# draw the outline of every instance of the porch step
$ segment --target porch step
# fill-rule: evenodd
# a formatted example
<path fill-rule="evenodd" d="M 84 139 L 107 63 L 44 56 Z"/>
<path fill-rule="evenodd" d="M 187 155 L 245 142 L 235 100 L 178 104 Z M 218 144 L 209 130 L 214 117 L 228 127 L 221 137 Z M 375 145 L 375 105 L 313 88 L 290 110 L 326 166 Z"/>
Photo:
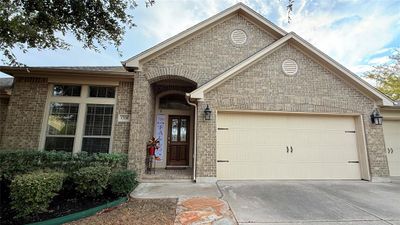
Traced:
<path fill-rule="evenodd" d="M 193 183 L 193 180 L 191 179 L 139 179 L 139 182 L 142 183 Z"/>
<path fill-rule="evenodd" d="M 141 175 L 139 180 L 142 182 L 149 183 L 153 183 L 170 182 L 168 183 L 177 182 L 192 182 L 192 179 L 193 171 L 191 168 L 179 169 L 172 169 L 158 168 L 156 169 L 150 173 L 145 173 Z"/>

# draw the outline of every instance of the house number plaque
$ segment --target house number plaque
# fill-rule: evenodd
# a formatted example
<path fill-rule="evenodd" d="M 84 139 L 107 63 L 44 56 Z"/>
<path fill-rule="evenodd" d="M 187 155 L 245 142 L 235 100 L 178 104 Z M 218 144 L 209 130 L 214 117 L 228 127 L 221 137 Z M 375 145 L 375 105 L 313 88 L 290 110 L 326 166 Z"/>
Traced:
<path fill-rule="evenodd" d="M 118 117 L 118 122 L 129 122 L 130 120 L 130 114 L 119 114 Z"/>

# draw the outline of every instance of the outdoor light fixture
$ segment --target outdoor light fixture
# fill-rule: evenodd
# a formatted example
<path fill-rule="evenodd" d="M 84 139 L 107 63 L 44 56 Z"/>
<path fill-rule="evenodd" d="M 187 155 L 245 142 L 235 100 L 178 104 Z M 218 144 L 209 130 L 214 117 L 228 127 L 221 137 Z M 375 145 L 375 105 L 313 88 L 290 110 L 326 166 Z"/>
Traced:
<path fill-rule="evenodd" d="M 206 120 L 210 120 L 211 118 L 211 112 L 212 114 L 211 108 L 210 110 L 208 103 L 204 111 L 204 119 Z"/>
<path fill-rule="evenodd" d="M 378 125 L 382 125 L 383 117 L 382 117 L 377 109 L 375 109 L 371 115 L 371 120 L 373 124 Z"/>

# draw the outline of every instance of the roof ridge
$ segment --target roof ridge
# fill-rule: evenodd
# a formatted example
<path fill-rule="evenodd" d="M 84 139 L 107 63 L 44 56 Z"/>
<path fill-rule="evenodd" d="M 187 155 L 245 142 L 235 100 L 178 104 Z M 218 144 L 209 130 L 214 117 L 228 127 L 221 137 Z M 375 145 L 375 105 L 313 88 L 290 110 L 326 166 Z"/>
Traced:
<path fill-rule="evenodd" d="M 143 58 L 145 58 L 169 46 L 174 44 L 181 40 L 206 27 L 240 10 L 242 10 L 246 13 L 251 15 L 254 19 L 259 21 L 264 24 L 277 34 L 283 36 L 287 34 L 287 32 L 267 19 L 263 16 L 255 11 L 245 4 L 240 2 L 204 20 L 173 36 L 134 56 L 128 59 L 121 62 L 124 67 L 130 67 L 139 68 L 139 61 Z"/>

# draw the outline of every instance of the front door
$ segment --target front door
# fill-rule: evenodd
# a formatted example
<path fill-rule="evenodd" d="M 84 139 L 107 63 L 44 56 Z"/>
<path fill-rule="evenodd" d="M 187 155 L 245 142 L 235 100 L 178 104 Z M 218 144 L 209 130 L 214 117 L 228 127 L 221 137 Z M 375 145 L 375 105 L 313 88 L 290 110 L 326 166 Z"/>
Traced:
<path fill-rule="evenodd" d="M 168 131 L 168 143 L 167 162 L 167 166 L 188 166 L 189 160 L 189 145 L 190 141 L 189 134 L 189 116 L 169 116 Z"/>

